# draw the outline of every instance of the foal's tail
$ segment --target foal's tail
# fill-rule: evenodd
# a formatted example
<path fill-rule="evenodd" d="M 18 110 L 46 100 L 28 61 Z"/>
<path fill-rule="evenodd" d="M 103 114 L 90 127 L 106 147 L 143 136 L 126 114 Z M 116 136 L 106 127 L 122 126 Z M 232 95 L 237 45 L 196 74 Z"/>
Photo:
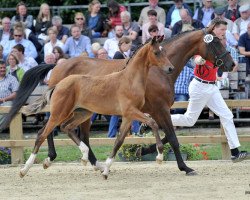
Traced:
<path fill-rule="evenodd" d="M 27 106 L 23 109 L 23 114 L 28 115 L 39 113 L 48 103 L 52 94 L 53 90 L 54 90 L 55 86 L 52 88 L 51 88 L 45 93 L 40 97 L 37 99 L 31 104 Z"/>
<path fill-rule="evenodd" d="M 2 119 L 0 123 L 0 130 L 2 130 L 7 127 L 18 112 L 21 108 L 26 102 L 31 93 L 32 93 L 40 81 L 44 79 L 49 71 L 55 67 L 55 64 L 42 64 L 44 65 L 39 65 L 36 67 L 32 68 L 25 73 L 19 86 L 16 96 L 17 97 L 13 100 L 11 109 L 10 109 L 9 113 L 5 114 Z"/>

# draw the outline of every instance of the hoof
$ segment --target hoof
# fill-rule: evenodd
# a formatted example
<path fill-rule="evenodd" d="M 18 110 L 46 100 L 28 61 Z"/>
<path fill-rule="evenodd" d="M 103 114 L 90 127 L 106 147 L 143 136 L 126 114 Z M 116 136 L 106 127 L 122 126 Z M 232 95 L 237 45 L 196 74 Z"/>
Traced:
<path fill-rule="evenodd" d="M 108 176 L 107 174 L 102 173 L 102 176 L 104 180 L 107 180 Z"/>
<path fill-rule="evenodd" d="M 23 170 L 20 170 L 19 174 L 20 178 L 23 178 L 26 174 L 21 171 Z"/>
<path fill-rule="evenodd" d="M 162 164 L 162 161 L 164 160 L 158 159 L 156 157 L 156 161 L 158 164 Z"/>
<path fill-rule="evenodd" d="M 195 176 L 199 174 L 195 171 L 190 171 L 192 172 L 186 173 L 186 176 Z"/>
<path fill-rule="evenodd" d="M 50 162 L 48 158 L 46 158 L 43 163 L 43 168 L 45 169 L 49 168 L 52 164 L 51 160 Z"/>
<path fill-rule="evenodd" d="M 85 160 L 81 159 L 81 163 L 85 166 L 87 165 L 88 160 Z"/>

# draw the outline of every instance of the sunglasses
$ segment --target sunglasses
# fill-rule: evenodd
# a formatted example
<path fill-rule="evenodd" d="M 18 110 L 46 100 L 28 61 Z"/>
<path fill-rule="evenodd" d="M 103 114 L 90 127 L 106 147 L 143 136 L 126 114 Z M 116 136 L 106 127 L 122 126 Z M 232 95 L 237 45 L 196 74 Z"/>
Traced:
<path fill-rule="evenodd" d="M 13 35 L 16 37 L 22 37 L 22 35 Z"/>
<path fill-rule="evenodd" d="M 83 20 L 83 18 L 76 18 L 76 20 Z"/>

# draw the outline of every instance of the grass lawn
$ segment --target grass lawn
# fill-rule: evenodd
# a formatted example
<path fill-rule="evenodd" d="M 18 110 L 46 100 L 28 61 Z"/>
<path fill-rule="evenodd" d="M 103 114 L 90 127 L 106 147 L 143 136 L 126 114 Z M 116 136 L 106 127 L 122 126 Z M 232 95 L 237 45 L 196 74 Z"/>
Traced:
<path fill-rule="evenodd" d="M 81 157 L 81 153 L 78 147 L 76 146 L 57 146 L 56 149 L 57 153 L 57 157 L 55 161 L 62 162 L 79 162 L 79 161 Z M 220 144 L 203 144 L 205 145 L 200 145 L 201 149 L 207 152 L 209 161 L 210 160 L 220 160 L 221 158 L 221 148 Z M 102 161 L 106 160 L 107 156 L 109 155 L 111 151 L 113 146 L 107 145 L 103 145 L 105 146 L 93 146 L 92 149 L 98 160 Z M 46 147 L 41 147 L 37 157 L 37 162 L 39 163 L 43 161 L 47 156 L 48 151 Z M 246 150 L 250 152 L 250 143 L 243 143 L 239 150 Z M 95 133 L 90 136 L 93 138 L 105 138 L 107 134 L 101 133 L 96 134 Z M 33 148 L 25 148 L 25 160 L 27 160 Z M 64 134 L 59 134 L 58 138 L 66 138 L 68 137 Z M 116 159 L 119 160 L 119 158 Z"/>

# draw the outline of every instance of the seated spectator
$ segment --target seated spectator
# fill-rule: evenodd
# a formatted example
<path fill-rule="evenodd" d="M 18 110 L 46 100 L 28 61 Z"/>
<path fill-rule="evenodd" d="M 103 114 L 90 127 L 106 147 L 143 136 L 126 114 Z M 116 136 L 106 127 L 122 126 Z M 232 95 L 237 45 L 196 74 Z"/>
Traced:
<path fill-rule="evenodd" d="M 149 0 L 149 6 L 143 8 L 140 14 L 140 16 L 138 22 L 139 26 L 143 27 L 142 26 L 146 23 L 149 22 L 148 16 L 147 14 L 149 10 L 155 10 L 157 13 L 157 21 L 158 21 L 164 25 L 165 27 L 166 19 L 166 14 L 164 9 L 158 6 L 158 0 Z"/>
<path fill-rule="evenodd" d="M 193 19 L 201 21 L 203 23 L 204 27 L 207 27 L 208 23 L 214 18 L 214 11 L 212 3 L 213 3 L 212 0 L 204 0 L 202 1 L 203 5 L 203 6 L 197 9 L 196 10 L 194 14 Z"/>
<path fill-rule="evenodd" d="M 72 25 L 71 28 L 71 34 L 72 36 L 68 38 L 66 42 L 63 47 L 64 54 L 65 53 L 69 55 L 69 57 L 76 57 L 80 55 L 85 51 L 88 53 L 89 57 L 94 57 L 94 56 L 91 50 L 91 42 L 89 38 L 87 36 L 81 35 L 81 31 L 79 26 L 75 25 Z"/>
<path fill-rule="evenodd" d="M 12 49 L 11 53 L 14 53 L 17 57 L 19 62 L 18 66 L 24 70 L 25 72 L 30 69 L 38 65 L 38 64 L 35 60 L 34 58 L 27 56 L 24 55 L 25 49 L 25 48 L 22 44 L 19 44 L 15 45 Z"/>
<path fill-rule="evenodd" d="M 17 57 L 14 53 L 10 53 L 7 59 L 7 63 L 10 64 L 5 68 L 7 69 L 7 73 L 11 74 L 12 76 L 16 77 L 19 83 L 21 81 L 25 72 L 23 69 L 18 66 L 19 62 Z"/>
<path fill-rule="evenodd" d="M 16 91 L 18 90 L 19 84 L 16 78 L 13 76 L 7 73 L 6 72 L 6 66 L 4 61 L 2 60 L 0 60 L 0 105 L 3 106 L 11 105 L 11 101 L 16 97 Z"/>
<path fill-rule="evenodd" d="M 247 25 L 250 21 L 250 4 L 245 4 L 241 6 L 240 6 L 239 10 L 240 14 L 240 18 L 237 19 L 234 23 L 232 32 L 236 40 L 238 41 L 240 36 L 241 35 L 247 31 Z"/>
<path fill-rule="evenodd" d="M 86 36 L 90 38 L 91 40 L 92 38 L 92 32 L 90 28 L 88 26 L 87 28 L 86 21 L 86 20 L 82 12 L 78 12 L 76 13 L 75 14 L 74 21 L 76 26 L 80 27 L 81 34 Z"/>
<path fill-rule="evenodd" d="M 159 31 L 158 34 L 161 35 L 165 35 L 165 28 L 163 24 L 157 21 L 157 12 L 154 10 L 149 10 L 148 13 L 149 22 L 143 25 L 142 28 L 142 41 L 143 45 L 150 37 L 150 35 L 148 31 L 148 30 L 151 25 L 155 25 L 157 26 Z"/>
<path fill-rule="evenodd" d="M 37 53 L 36 47 L 34 45 L 30 40 L 24 39 L 25 32 L 24 32 L 23 28 L 19 27 L 18 27 L 14 29 L 14 34 L 13 32 L 14 38 L 14 39 L 9 41 L 4 49 L 4 58 L 7 58 L 8 55 L 11 51 L 13 47 L 14 46 L 18 44 L 22 44 L 24 46 L 25 50 L 24 55 L 25 53 L 25 56 L 36 58 L 38 54 Z"/>
<path fill-rule="evenodd" d="M 55 61 L 57 64 L 67 59 L 68 58 L 64 53 L 61 47 L 57 46 L 56 46 L 54 47 L 53 48 L 52 52 L 55 56 Z"/>
<path fill-rule="evenodd" d="M 94 58 L 97 58 L 98 51 L 101 47 L 100 43 L 96 42 L 91 45 L 91 49 L 94 55 Z"/>
<path fill-rule="evenodd" d="M 110 38 L 106 40 L 103 47 L 108 53 L 109 58 L 113 58 L 116 51 L 118 51 L 119 47 L 118 49 L 118 43 L 121 38 L 122 38 L 123 34 L 123 27 L 121 25 L 117 25 L 114 29 L 115 33 L 115 37 L 114 38 Z"/>
<path fill-rule="evenodd" d="M 9 41 L 10 40 L 14 39 L 13 38 L 13 30 L 11 29 L 11 25 L 10 18 L 6 17 L 5 16 L 2 20 L 2 29 L 0 29 L 0 43 L 2 46 L 6 46 L 6 45 Z"/>
<path fill-rule="evenodd" d="M 100 11 L 101 5 L 101 4 L 98 0 L 94 0 L 89 4 L 89 8 L 88 11 L 89 11 L 86 16 L 86 26 L 91 30 L 93 39 L 94 38 L 98 38 L 102 36 L 101 35 L 104 29 L 103 24 L 104 18 Z"/>
<path fill-rule="evenodd" d="M 65 25 L 64 27 L 62 23 L 62 18 L 59 16 L 54 16 L 52 19 L 52 24 L 57 30 L 58 31 L 57 38 L 59 40 L 63 43 L 65 43 L 70 34 L 70 32 L 69 27 L 68 29 Z"/>
<path fill-rule="evenodd" d="M 103 48 L 100 48 L 97 52 L 97 58 L 100 59 L 110 59 L 108 56 L 108 55 L 107 51 Z"/>
<path fill-rule="evenodd" d="M 120 15 L 121 13 L 122 12 L 126 10 L 125 6 L 119 5 L 119 3 L 114 0 L 108 0 L 107 2 L 107 6 L 109 10 L 108 18 L 107 23 L 113 28 L 118 25 L 121 25 L 122 24 Z"/>
<path fill-rule="evenodd" d="M 174 89 L 175 93 L 174 101 L 188 101 L 189 97 L 188 89 L 189 85 L 193 78 L 194 77 L 193 68 L 191 68 L 190 64 L 186 64 L 177 79 L 175 83 Z M 180 108 L 176 108 L 178 109 L 174 109 L 172 114 L 184 114 L 186 110 L 187 109 Z"/>
<path fill-rule="evenodd" d="M 3 60 L 3 47 L 4 46 L 0 45 L 0 60 Z"/>
<path fill-rule="evenodd" d="M 194 19 L 193 20 L 189 13 L 187 9 L 181 9 L 180 12 L 181 20 L 174 24 L 172 31 L 172 36 L 173 36 L 181 32 L 187 31 L 188 30 L 204 28 L 203 24 L 199 21 Z"/>
<path fill-rule="evenodd" d="M 134 31 L 138 33 L 139 35 L 140 29 L 140 28 L 138 24 L 136 23 L 138 22 L 132 22 L 131 19 L 131 15 L 128 11 L 125 11 L 121 12 L 121 21 L 122 23 L 124 36 L 128 36 L 130 32 L 130 31 Z"/>
<path fill-rule="evenodd" d="M 183 0 L 174 0 L 174 5 L 170 7 L 170 9 L 168 11 L 166 21 L 166 27 L 172 29 L 172 28 L 176 22 L 180 21 L 181 19 L 180 14 L 180 10 L 183 9 L 187 9 L 189 13 L 189 14 L 192 18 L 193 13 L 192 15 L 192 11 L 191 9 L 187 4 L 183 3 Z"/>
<path fill-rule="evenodd" d="M 247 32 L 241 35 L 239 39 L 238 46 L 240 54 L 241 54 L 245 56 L 246 68 L 247 77 L 250 73 L 250 21 L 247 26 Z"/>
<path fill-rule="evenodd" d="M 134 54 L 132 53 L 137 49 L 140 44 L 141 46 L 141 40 L 138 35 L 138 32 L 132 30 L 132 32 L 131 30 L 128 37 L 132 40 L 131 50 L 130 48 L 131 52 L 130 54 Z"/>
<path fill-rule="evenodd" d="M 227 30 L 231 32 L 232 34 L 233 24 L 233 23 L 230 19 L 226 18 L 225 17 L 225 8 L 221 7 L 218 7 L 214 9 L 214 12 L 215 18 L 219 18 L 227 22 Z"/>
<path fill-rule="evenodd" d="M 225 11 L 225 18 L 226 18 L 232 21 L 233 22 L 240 17 L 239 7 L 241 7 L 237 4 L 238 2 L 238 0 L 228 0 L 227 3 L 228 1 L 228 5 L 224 7 Z"/>
<path fill-rule="evenodd" d="M 58 30 L 56 28 L 52 27 L 50 27 L 47 32 L 47 34 L 49 37 L 49 42 L 44 45 L 44 57 L 45 59 L 46 55 L 52 53 L 53 47 L 58 46 L 62 48 L 63 48 L 64 44 L 57 38 L 58 32 Z"/>
<path fill-rule="evenodd" d="M 12 17 L 11 21 L 11 25 L 14 26 L 16 22 L 23 22 L 25 26 L 25 28 L 27 28 L 31 30 L 33 30 L 33 17 L 32 15 L 28 15 L 27 12 L 27 7 L 25 3 L 21 1 L 21 2 L 18 3 L 16 7 L 16 15 Z"/>
<path fill-rule="evenodd" d="M 52 26 L 50 8 L 48 4 L 46 3 L 42 3 L 44 4 L 41 4 L 38 16 L 37 17 L 35 25 L 35 33 L 38 38 L 38 39 L 42 41 L 42 44 L 45 44 L 48 40 L 47 30 Z"/>

